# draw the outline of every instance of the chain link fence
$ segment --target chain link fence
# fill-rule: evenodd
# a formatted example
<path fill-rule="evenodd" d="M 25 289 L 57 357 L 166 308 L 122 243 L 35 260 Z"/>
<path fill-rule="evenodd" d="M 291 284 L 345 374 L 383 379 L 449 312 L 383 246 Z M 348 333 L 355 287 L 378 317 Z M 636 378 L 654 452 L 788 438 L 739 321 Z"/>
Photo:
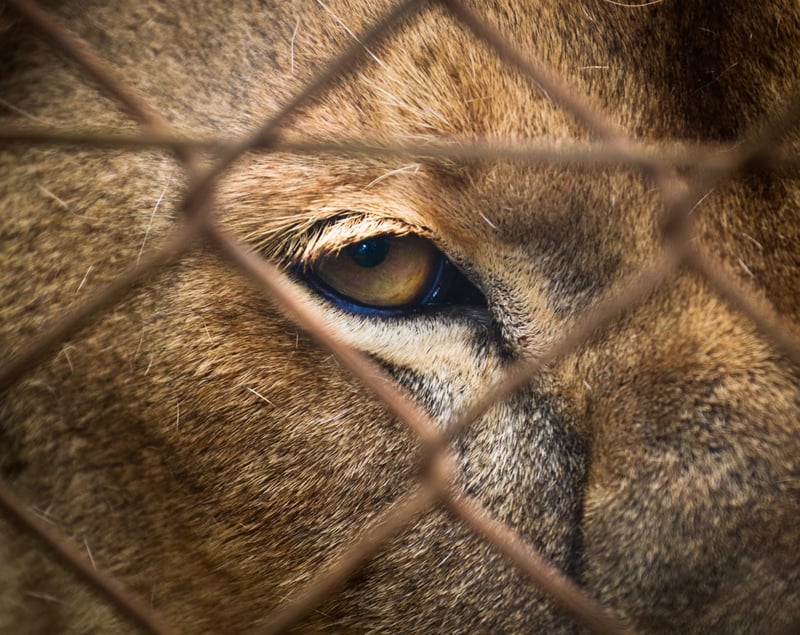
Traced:
<path fill-rule="evenodd" d="M 377 44 L 412 15 L 429 6 L 421 0 L 403 1 L 323 70 L 279 112 L 248 139 L 238 142 L 177 137 L 166 121 L 125 84 L 98 54 L 32 1 L 6 0 L 8 5 L 25 17 L 53 46 L 74 60 L 104 91 L 118 101 L 143 127 L 135 134 L 10 127 L 0 128 L 0 144 L 63 144 L 132 149 L 150 147 L 172 150 L 186 169 L 188 189 L 182 204 L 182 217 L 163 244 L 32 341 L 0 369 L 0 390 L 7 390 L 69 339 L 153 272 L 180 258 L 199 237 L 233 268 L 249 279 L 329 351 L 409 428 L 424 447 L 419 483 L 414 490 L 387 508 L 370 527 L 308 585 L 298 589 L 265 619 L 264 633 L 280 633 L 298 623 L 353 576 L 388 541 L 433 506 L 441 506 L 507 558 L 593 633 L 613 634 L 631 631 L 550 564 L 509 527 L 497 521 L 475 500 L 454 486 L 454 464 L 449 445 L 497 401 L 508 397 L 554 361 L 581 346 L 598 329 L 604 327 L 674 277 L 680 267 L 696 271 L 727 302 L 750 319 L 761 333 L 800 367 L 800 343 L 787 323 L 741 286 L 710 254 L 688 239 L 689 213 L 708 189 L 749 169 L 796 171 L 798 157 L 774 152 L 774 147 L 800 118 L 800 99 L 787 104 L 733 150 L 722 154 L 711 148 L 674 149 L 643 144 L 620 133 L 607 116 L 545 68 L 523 54 L 458 0 L 438 0 L 438 4 L 509 64 L 530 78 L 600 141 L 595 143 L 519 146 L 485 143 L 458 146 L 426 144 L 424 148 L 402 143 L 381 146 L 355 143 L 278 143 L 275 134 L 289 117 L 323 90 L 341 73 L 359 63 L 366 48 Z M 242 153 L 255 149 L 271 152 L 332 153 L 355 155 L 447 157 L 454 160 L 509 159 L 589 166 L 624 165 L 638 169 L 662 191 L 664 251 L 659 259 L 632 277 L 622 289 L 601 299 L 534 361 L 519 362 L 442 430 L 388 379 L 388 375 L 361 353 L 341 343 L 274 265 L 257 256 L 218 225 L 211 213 L 216 180 Z M 6 482 L 0 482 L 0 510 L 23 530 L 33 536 L 127 618 L 146 632 L 166 634 L 172 629 L 140 599 L 94 567 L 74 544 L 34 516 Z M 699 177 L 689 184 L 675 167 L 692 166 Z M 209 168 L 199 161 L 199 152 L 213 151 L 215 160 Z"/>

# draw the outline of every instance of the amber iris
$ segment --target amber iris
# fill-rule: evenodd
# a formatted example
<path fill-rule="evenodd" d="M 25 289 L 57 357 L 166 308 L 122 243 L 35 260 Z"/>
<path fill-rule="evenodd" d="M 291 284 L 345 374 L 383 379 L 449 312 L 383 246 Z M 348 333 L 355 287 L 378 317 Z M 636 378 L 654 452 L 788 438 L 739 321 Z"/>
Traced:
<path fill-rule="evenodd" d="M 334 292 L 357 304 L 379 308 L 392 308 L 412 305 L 423 302 L 430 293 L 441 268 L 442 254 L 429 240 L 413 235 L 401 236 L 383 235 L 356 242 L 335 253 L 321 257 L 314 265 L 314 272 L 318 279 Z"/>

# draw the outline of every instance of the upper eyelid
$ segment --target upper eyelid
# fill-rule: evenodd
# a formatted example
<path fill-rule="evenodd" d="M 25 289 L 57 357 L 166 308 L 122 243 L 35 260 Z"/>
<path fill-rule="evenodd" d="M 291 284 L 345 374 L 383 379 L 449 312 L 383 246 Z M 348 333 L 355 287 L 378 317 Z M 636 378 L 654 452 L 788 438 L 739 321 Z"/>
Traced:
<path fill-rule="evenodd" d="M 284 259 L 295 266 L 309 265 L 324 254 L 335 253 L 352 243 L 382 235 L 391 235 L 400 236 L 412 234 L 432 239 L 434 234 L 429 229 L 412 225 L 394 218 L 360 214 L 346 214 L 319 222 L 307 231 L 297 236 L 295 248 L 287 250 L 291 253 L 283 254 Z"/>

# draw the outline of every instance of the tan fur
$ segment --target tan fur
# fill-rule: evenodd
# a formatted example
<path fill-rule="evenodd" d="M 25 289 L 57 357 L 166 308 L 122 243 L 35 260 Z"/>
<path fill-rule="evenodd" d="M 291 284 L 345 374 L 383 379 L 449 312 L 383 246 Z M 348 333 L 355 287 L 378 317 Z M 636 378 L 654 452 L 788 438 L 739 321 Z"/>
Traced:
<path fill-rule="evenodd" d="M 186 633 L 248 631 L 415 482 L 415 441 L 371 396 L 243 280 L 205 248 L 198 248 L 139 288 L 1 398 L 0 466 L 32 508 L 87 549 L 98 566 L 115 574 Z M 590 593 L 644 633 L 766 633 L 800 618 L 800 436 L 797 429 L 800 380 L 796 369 L 700 279 L 684 272 L 637 309 L 513 397 L 497 405 L 458 443 L 462 485 Z M 535 355 L 573 323 L 580 312 L 659 253 L 658 195 L 649 181 L 627 169 L 587 171 L 507 163 L 249 154 L 222 180 L 215 210 L 222 223 L 261 252 L 290 263 L 383 231 L 429 235 L 485 291 L 490 309 L 386 319 L 349 315 L 318 299 L 334 329 L 387 367 L 437 419 L 449 419 L 513 360 Z M 798 88 L 800 12 L 793 2 L 663 2 L 627 7 L 618 3 L 492 0 L 472 6 L 528 55 L 549 64 L 578 91 L 592 96 L 629 134 L 652 139 L 732 144 Z M 389 1 L 150 3 L 62 2 L 56 11 L 181 131 L 188 134 L 243 134 L 264 120 L 389 7 Z M 158 244 L 171 225 L 184 190 L 181 168 L 165 153 L 15 147 L 0 154 L 0 353 L 5 361 L 35 334 Z M 286 138 L 463 139 L 527 140 L 590 138 L 570 116 L 438 8 L 427 7 L 288 123 Z M 574 623 L 490 547 L 439 511 L 426 514 L 302 624 L 301 631 L 574 633 Z M 800 310 L 800 200 L 796 180 L 758 173 L 716 187 L 693 212 L 698 239 L 748 287 L 792 323 Z M 134 126 L 122 111 L 7 11 L 0 13 L 2 121 Z M 0 632 L 117 632 L 120 618 L 0 520 Z"/>

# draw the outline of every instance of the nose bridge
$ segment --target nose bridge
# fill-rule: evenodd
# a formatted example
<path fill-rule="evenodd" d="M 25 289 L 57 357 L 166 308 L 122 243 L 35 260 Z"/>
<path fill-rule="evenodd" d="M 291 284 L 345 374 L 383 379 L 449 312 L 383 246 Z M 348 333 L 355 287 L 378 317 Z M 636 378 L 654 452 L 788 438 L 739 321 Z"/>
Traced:
<path fill-rule="evenodd" d="M 581 559 L 582 538 L 581 533 L 582 493 L 585 480 L 585 448 L 573 422 L 560 414 L 547 393 L 532 383 L 510 397 L 496 404 L 457 441 L 456 448 L 460 462 L 459 483 L 467 493 L 477 497 L 498 519 L 513 527 L 522 538 L 540 550 L 546 558 L 570 576 L 578 578 Z"/>

